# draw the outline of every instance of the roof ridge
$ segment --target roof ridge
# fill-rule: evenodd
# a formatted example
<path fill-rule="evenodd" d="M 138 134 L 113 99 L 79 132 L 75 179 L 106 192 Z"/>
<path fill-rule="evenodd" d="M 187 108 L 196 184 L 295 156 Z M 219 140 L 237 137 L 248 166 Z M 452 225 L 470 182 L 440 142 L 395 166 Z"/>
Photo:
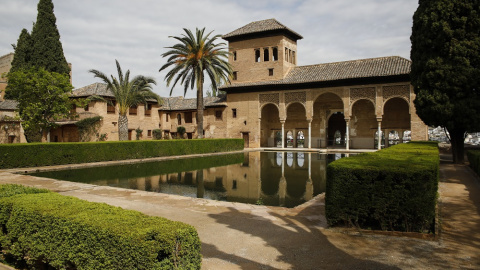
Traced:
<path fill-rule="evenodd" d="M 332 62 L 323 63 L 307 65 L 299 66 L 294 67 L 292 70 L 298 68 L 306 67 L 310 67 L 326 65 L 331 64 L 346 63 L 350 63 L 363 61 L 368 60 L 376 60 L 387 59 L 391 58 L 391 59 L 395 58 L 399 58 L 410 62 L 412 61 L 408 59 L 400 56 L 384 56 L 382 57 L 364 58 L 362 59 L 348 60 Z"/>

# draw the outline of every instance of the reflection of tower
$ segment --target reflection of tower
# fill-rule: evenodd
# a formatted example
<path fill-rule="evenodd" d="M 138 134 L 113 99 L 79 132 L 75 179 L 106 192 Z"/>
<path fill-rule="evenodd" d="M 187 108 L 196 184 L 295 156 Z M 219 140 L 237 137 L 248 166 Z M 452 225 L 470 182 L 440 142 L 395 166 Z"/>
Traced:
<path fill-rule="evenodd" d="M 306 183 L 305 195 L 304 197 L 305 201 L 308 201 L 312 199 L 313 197 L 313 193 L 314 191 L 312 178 L 311 173 L 312 162 L 311 161 L 311 153 L 308 153 L 308 180 Z"/>

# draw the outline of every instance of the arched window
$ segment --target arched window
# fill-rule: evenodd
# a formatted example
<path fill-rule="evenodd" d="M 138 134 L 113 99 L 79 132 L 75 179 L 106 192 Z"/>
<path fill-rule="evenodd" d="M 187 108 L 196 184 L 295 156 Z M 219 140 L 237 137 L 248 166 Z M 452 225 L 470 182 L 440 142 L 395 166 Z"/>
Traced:
<path fill-rule="evenodd" d="M 179 125 L 183 124 L 181 122 L 181 114 L 179 114 L 181 113 L 177 114 L 178 125 Z"/>
<path fill-rule="evenodd" d="M 265 62 L 269 61 L 269 50 L 268 48 L 264 48 L 264 60 Z"/>
<path fill-rule="evenodd" d="M 304 136 L 304 132 L 303 131 L 299 131 L 297 134 L 297 147 L 299 148 L 303 148 L 304 146 L 305 138 Z"/>
<path fill-rule="evenodd" d="M 399 143 L 400 143 L 400 137 L 398 132 L 394 130 L 390 131 L 388 135 L 389 136 L 388 140 L 389 138 L 389 146 L 391 145 L 395 145 Z"/>
<path fill-rule="evenodd" d="M 403 143 L 407 143 L 411 141 L 411 131 L 409 130 L 407 130 L 403 132 L 403 134 L 402 139 Z"/>
<path fill-rule="evenodd" d="M 286 139 L 287 147 L 293 147 L 294 145 L 293 141 L 294 141 L 293 133 L 292 131 L 288 131 L 287 134 Z"/>
<path fill-rule="evenodd" d="M 337 145 L 341 145 L 342 136 L 340 131 L 338 129 L 336 132 L 335 130 L 334 137 L 334 144 Z"/>
<path fill-rule="evenodd" d="M 279 48 L 275 47 L 272 49 L 273 55 L 273 61 L 278 61 L 278 49 Z"/>
<path fill-rule="evenodd" d="M 261 50 L 257 49 L 255 51 L 255 62 L 260 62 L 260 51 Z"/>

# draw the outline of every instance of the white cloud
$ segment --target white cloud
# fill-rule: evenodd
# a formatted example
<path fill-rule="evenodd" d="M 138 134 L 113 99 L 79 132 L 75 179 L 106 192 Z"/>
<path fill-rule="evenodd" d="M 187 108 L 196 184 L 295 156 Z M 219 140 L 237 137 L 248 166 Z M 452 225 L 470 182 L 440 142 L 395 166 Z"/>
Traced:
<path fill-rule="evenodd" d="M 366 0 L 362 1 L 290 0 L 280 1 L 236 0 L 232 1 L 212 0 L 193 1 L 181 0 L 139 0 L 135 1 L 115 0 L 85 0 L 81 1 L 65 0 L 54 0 L 56 17 L 66 58 L 73 66 L 73 82 L 75 87 L 81 87 L 97 81 L 87 70 L 96 69 L 108 74 L 116 74 L 115 59 L 119 60 L 123 70 L 130 69 L 132 74 L 151 76 L 157 80 L 156 92 L 163 96 L 168 96 L 170 91 L 164 80 L 165 72 L 159 73 L 158 69 L 166 62 L 160 55 L 176 42 L 168 36 L 177 36 L 183 33 L 182 28 L 206 27 L 207 31 L 214 30 L 214 34 L 225 34 L 253 21 L 274 18 L 305 37 L 298 44 L 298 58 L 301 65 L 392 55 L 398 55 L 408 58 L 410 49 L 410 36 L 413 13 L 418 5 L 418 0 Z M 38 0 L 4 0 L 0 12 L 0 29 L 2 36 L 0 43 L 0 55 L 6 54 L 12 51 L 11 44 L 16 42 L 22 28 L 31 31 L 32 24 L 36 19 L 36 11 Z M 174 90 L 174 95 L 183 95 L 183 87 Z M 194 91 L 189 91 L 186 97 L 195 97 Z"/>

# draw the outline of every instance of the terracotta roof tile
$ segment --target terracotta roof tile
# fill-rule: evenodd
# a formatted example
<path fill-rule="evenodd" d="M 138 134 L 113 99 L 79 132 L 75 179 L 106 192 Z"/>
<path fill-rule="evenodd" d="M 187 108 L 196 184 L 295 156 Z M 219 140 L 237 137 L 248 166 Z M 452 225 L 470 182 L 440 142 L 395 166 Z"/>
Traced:
<path fill-rule="evenodd" d="M 296 67 L 289 71 L 283 80 L 269 81 L 264 81 L 245 83 L 238 83 L 220 87 L 224 89 L 248 86 L 295 84 L 336 81 L 340 80 L 381 77 L 400 75 L 409 75 L 411 67 L 411 61 L 402 57 L 394 56 L 389 57 L 385 57 L 338 62 Z"/>
<path fill-rule="evenodd" d="M 270 19 L 252 22 L 225 35 L 221 38 L 227 39 L 244 35 L 252 34 L 257 33 L 262 33 L 271 31 L 282 30 L 286 31 L 300 39 L 304 38 L 301 35 L 290 29 L 276 20 L 277 19 Z"/>
<path fill-rule="evenodd" d="M 8 110 L 12 111 L 17 109 L 18 105 L 18 102 L 15 100 L 3 100 L 5 101 L 0 101 L 0 110 Z"/>
<path fill-rule="evenodd" d="M 185 99 L 182 97 L 171 97 L 167 98 L 164 98 L 164 102 L 162 106 L 161 106 L 159 110 L 168 111 L 176 111 L 195 110 L 197 109 L 196 98 L 189 99 Z M 213 107 L 226 106 L 226 96 L 222 95 L 216 97 L 204 97 L 204 107 Z"/>

